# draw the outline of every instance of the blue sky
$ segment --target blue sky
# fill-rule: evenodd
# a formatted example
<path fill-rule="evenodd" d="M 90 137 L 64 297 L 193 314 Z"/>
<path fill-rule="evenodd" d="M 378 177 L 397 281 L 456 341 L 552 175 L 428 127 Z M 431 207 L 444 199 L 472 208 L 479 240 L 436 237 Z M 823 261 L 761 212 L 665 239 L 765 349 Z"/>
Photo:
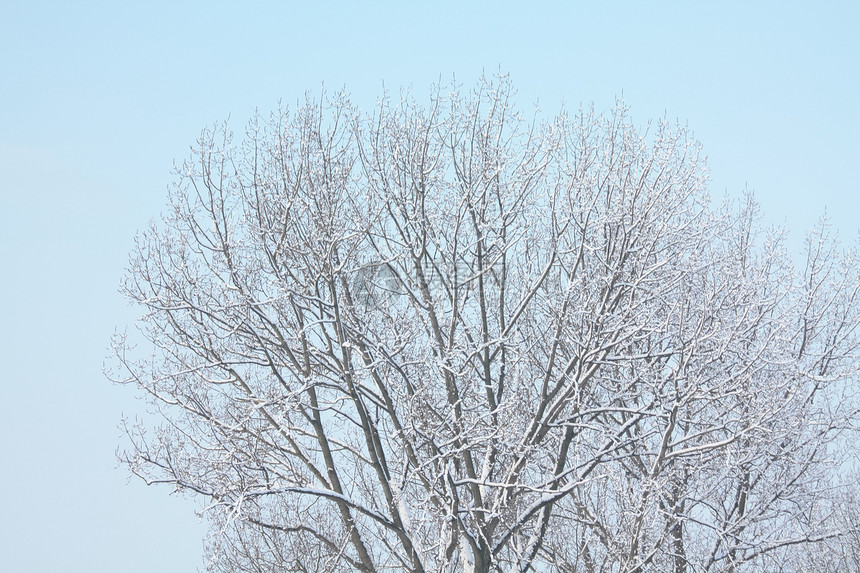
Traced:
<path fill-rule="evenodd" d="M 546 115 L 584 104 L 608 111 L 622 95 L 637 123 L 663 117 L 689 124 L 708 156 L 714 196 L 754 189 L 768 223 L 783 225 L 791 232 L 790 246 L 798 250 L 805 230 L 826 210 L 843 238 L 853 242 L 860 227 L 860 39 L 860 10 L 855 2 L 463 2 L 174 3 L 0 2 L 0 325 L 0 493 L 0 570 L 17 572 L 192 571 L 201 566 L 203 528 L 193 513 L 197 503 L 127 479 L 113 452 L 123 443 L 117 426 L 122 416 L 143 412 L 131 389 L 112 386 L 101 374 L 111 333 L 132 323 L 137 315 L 116 293 L 135 232 L 163 210 L 173 162 L 183 160 L 202 127 L 227 118 L 238 133 L 255 107 L 265 112 L 301 99 L 306 91 L 347 87 L 356 103 L 368 108 L 383 90 L 410 86 L 417 99 L 425 99 L 431 82 L 454 75 L 468 87 L 484 72 L 509 71 L 524 109 L 538 101 Z"/>

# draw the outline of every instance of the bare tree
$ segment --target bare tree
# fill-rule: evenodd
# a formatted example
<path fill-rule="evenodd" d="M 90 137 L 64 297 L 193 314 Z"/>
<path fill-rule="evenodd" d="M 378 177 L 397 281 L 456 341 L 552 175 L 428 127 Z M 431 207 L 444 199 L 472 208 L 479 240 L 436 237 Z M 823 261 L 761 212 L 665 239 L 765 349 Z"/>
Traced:
<path fill-rule="evenodd" d="M 778 232 L 761 232 L 753 199 L 711 206 L 700 148 L 683 128 L 663 122 L 638 131 L 622 105 L 608 115 L 562 113 L 550 121 L 525 120 L 512 105 L 509 81 L 500 77 L 463 96 L 455 89 L 435 91 L 428 106 L 383 98 L 373 114 L 359 113 L 342 95 L 251 121 L 242 143 L 234 144 L 226 126 L 204 131 L 190 159 L 178 171 L 168 216 L 139 237 L 123 290 L 147 311 L 140 325 L 154 351 L 140 358 L 121 337 L 115 342 L 119 379 L 145 391 L 164 419 L 157 430 L 129 424 L 130 449 L 123 457 L 134 474 L 203 497 L 213 529 L 209 547 L 212 571 L 571 571 L 600 572 L 765 570 L 797 561 L 792 548 L 838 542 L 839 455 L 855 422 L 860 274 L 856 251 L 840 251 L 824 224 L 809 237 L 805 269 L 795 271 Z"/>

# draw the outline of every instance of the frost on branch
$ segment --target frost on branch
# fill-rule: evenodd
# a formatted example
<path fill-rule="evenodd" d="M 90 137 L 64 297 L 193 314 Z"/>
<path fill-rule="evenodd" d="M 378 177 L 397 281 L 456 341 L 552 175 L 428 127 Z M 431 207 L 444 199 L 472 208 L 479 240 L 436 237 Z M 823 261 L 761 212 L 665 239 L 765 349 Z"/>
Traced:
<path fill-rule="evenodd" d="M 253 120 L 237 143 L 225 127 L 205 131 L 177 175 L 169 215 L 138 237 L 124 292 L 146 310 L 140 326 L 155 352 L 142 358 L 117 341 L 118 377 L 143 389 L 164 418 L 161 428 L 129 431 L 128 467 L 140 476 L 202 497 L 212 527 L 209 548 L 212 571 L 757 571 L 801 562 L 813 547 L 837 565 L 859 536 L 847 525 L 842 454 L 856 420 L 858 262 L 855 251 L 843 253 L 823 226 L 809 237 L 806 267 L 796 272 L 778 234 L 760 232 L 754 200 L 711 206 L 700 148 L 682 128 L 661 122 L 645 132 L 635 129 L 622 106 L 606 116 L 562 114 L 548 121 L 523 118 L 510 103 L 511 88 L 504 77 L 465 94 L 439 89 L 427 106 L 384 98 L 374 112 L 363 115 L 342 97 Z"/>

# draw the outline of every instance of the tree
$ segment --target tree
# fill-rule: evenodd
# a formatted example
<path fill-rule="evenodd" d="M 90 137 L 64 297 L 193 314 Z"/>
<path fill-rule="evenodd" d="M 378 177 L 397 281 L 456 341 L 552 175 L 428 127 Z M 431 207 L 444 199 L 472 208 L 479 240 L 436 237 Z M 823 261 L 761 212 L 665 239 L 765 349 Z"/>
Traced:
<path fill-rule="evenodd" d="M 563 113 L 548 121 L 526 120 L 514 109 L 509 80 L 484 81 L 470 94 L 438 88 L 426 109 L 410 99 L 382 99 L 374 113 L 362 114 L 343 95 L 250 121 L 244 141 L 235 146 L 226 125 L 204 131 L 190 158 L 178 171 L 168 216 L 138 237 L 123 291 L 146 310 L 141 325 L 153 353 L 140 357 L 121 336 L 115 342 L 119 379 L 143 389 L 164 420 L 156 430 L 129 424 L 130 447 L 123 459 L 137 476 L 203 497 L 213 530 L 209 546 L 212 571 L 740 571 L 792 566 L 799 548 L 833 546 L 848 537 L 836 510 L 843 495 L 841 454 L 857 419 L 859 261 L 855 250 L 841 251 L 824 223 L 808 237 L 805 267 L 795 272 L 780 231 L 762 232 L 753 199 L 712 206 L 700 147 L 683 128 L 662 122 L 642 132 L 633 126 L 622 104 L 609 115 Z"/>

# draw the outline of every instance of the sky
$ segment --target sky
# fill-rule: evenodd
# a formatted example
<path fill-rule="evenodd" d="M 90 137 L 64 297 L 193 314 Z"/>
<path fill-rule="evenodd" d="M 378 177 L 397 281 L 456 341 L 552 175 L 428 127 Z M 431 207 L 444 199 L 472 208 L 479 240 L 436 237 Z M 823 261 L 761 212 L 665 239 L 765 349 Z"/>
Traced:
<path fill-rule="evenodd" d="M 102 374 L 112 333 L 132 328 L 138 313 L 117 292 L 136 233 L 164 210 L 174 162 L 182 162 L 202 128 L 227 119 L 238 135 L 255 109 L 267 114 L 281 103 L 292 107 L 308 93 L 346 88 L 357 105 L 369 109 L 384 90 L 410 89 L 415 99 L 427 101 L 431 84 L 454 77 L 468 89 L 484 73 L 509 72 L 523 110 L 538 104 L 545 115 L 591 105 L 601 113 L 623 98 L 635 123 L 664 118 L 689 126 L 707 154 L 713 197 L 755 191 L 767 224 L 786 228 L 792 249 L 800 250 L 804 234 L 825 212 L 848 245 L 858 238 L 860 206 L 860 3 L 852 2 L 414 2 L 12 2 L 0 1 L 0 326 L 0 570 L 14 572 L 192 572 L 203 567 L 204 526 L 195 514 L 201 503 L 132 479 L 116 458 L 124 443 L 119 421 L 146 413 L 132 388 L 113 385 Z"/>

